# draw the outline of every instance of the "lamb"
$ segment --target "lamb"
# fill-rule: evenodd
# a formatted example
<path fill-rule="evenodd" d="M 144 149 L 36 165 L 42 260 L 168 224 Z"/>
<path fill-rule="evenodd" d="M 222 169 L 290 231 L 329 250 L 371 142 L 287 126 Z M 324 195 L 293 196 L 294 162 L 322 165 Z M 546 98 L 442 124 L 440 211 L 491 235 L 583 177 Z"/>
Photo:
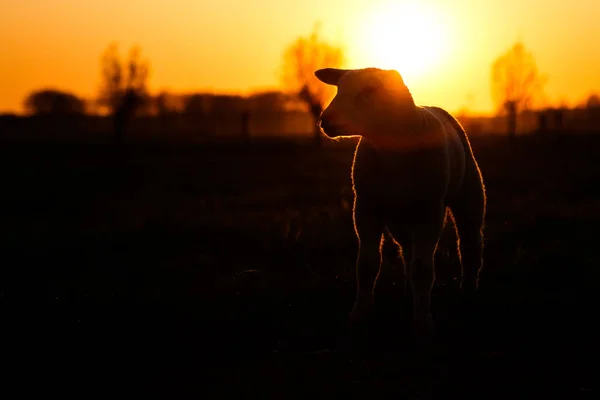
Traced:
<path fill-rule="evenodd" d="M 409 280 L 412 291 L 413 323 L 417 336 L 432 335 L 434 326 L 431 311 L 431 290 L 435 281 L 434 256 L 448 214 L 453 220 L 458 239 L 457 248 L 462 268 L 460 287 L 466 291 L 477 291 L 483 262 L 483 231 L 486 208 L 486 195 L 482 176 L 465 131 L 459 122 L 441 107 L 416 106 L 412 96 L 398 71 L 374 68 L 356 69 L 323 68 L 315 71 L 315 75 L 322 83 L 337 86 L 337 94 L 322 113 L 319 124 L 323 133 L 334 140 L 350 136 L 359 136 L 352 167 L 352 178 L 354 194 L 353 220 L 359 246 L 356 264 L 357 290 L 350 320 L 353 324 L 365 322 L 371 314 L 374 300 L 374 292 L 381 266 L 381 247 L 384 236 L 391 236 L 402 249 L 405 267 L 405 277 Z"/>

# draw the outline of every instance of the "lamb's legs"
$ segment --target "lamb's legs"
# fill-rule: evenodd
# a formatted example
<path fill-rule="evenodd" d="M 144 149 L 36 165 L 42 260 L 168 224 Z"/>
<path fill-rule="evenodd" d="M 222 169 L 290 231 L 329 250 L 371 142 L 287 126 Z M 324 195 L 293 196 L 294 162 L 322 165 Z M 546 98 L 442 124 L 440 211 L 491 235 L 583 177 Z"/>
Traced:
<path fill-rule="evenodd" d="M 374 300 L 374 291 L 381 267 L 381 255 L 382 235 L 384 227 L 384 221 L 382 216 L 372 208 L 361 202 L 355 200 L 354 211 L 354 226 L 358 241 L 358 253 L 356 263 L 356 283 L 357 285 L 355 302 L 350 317 L 352 323 L 357 323 L 365 319 L 371 312 Z"/>
<path fill-rule="evenodd" d="M 404 296 L 410 296 L 410 262 L 412 258 L 412 234 L 405 221 L 401 221 L 387 220 L 387 226 L 389 233 L 400 246 L 401 248 L 401 257 L 403 262 L 404 274 Z"/>
<path fill-rule="evenodd" d="M 482 215 L 459 212 L 454 214 L 454 217 L 458 239 L 458 252 L 462 268 L 461 283 L 461 289 L 468 291 L 475 291 L 478 289 L 480 272 L 483 265 L 483 240 Z"/>
<path fill-rule="evenodd" d="M 483 227 L 486 210 L 486 202 L 483 185 L 479 176 L 471 174 L 465 182 L 465 188 L 457 200 L 450 205 L 454 221 L 458 239 L 458 252 L 462 267 L 461 282 L 461 289 L 469 291 L 474 291 L 478 289 L 479 281 L 479 275 L 483 265 Z"/>
<path fill-rule="evenodd" d="M 413 297 L 413 316 L 414 326 L 417 336 L 430 336 L 433 332 L 433 320 L 431 314 L 431 291 L 435 280 L 434 259 L 434 255 L 443 229 L 445 216 L 445 206 L 439 205 L 426 213 L 420 223 L 414 227 L 413 233 L 414 235 L 412 258 L 410 262 L 410 279 Z"/>

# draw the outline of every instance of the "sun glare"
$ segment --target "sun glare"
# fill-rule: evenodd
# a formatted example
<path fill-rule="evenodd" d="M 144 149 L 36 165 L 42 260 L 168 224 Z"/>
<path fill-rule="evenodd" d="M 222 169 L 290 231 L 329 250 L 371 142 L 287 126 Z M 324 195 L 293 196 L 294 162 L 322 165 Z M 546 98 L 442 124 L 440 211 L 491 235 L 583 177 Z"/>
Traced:
<path fill-rule="evenodd" d="M 372 66 L 387 69 L 396 69 L 407 78 L 419 78 L 430 72 L 442 63 L 450 47 L 449 33 L 439 13 L 421 3 L 414 2 L 407 4 L 389 3 L 372 11 L 365 19 L 361 36 L 365 61 Z"/>

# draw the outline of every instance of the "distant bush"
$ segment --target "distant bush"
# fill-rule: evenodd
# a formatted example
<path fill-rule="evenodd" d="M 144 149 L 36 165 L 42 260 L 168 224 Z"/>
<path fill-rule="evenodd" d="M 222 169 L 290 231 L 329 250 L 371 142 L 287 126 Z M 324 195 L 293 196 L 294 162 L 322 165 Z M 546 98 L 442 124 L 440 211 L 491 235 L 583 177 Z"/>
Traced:
<path fill-rule="evenodd" d="M 37 115 L 69 115 L 84 114 L 85 110 L 85 102 L 74 94 L 53 89 L 44 89 L 35 91 L 28 95 L 24 102 L 24 106 L 27 113 Z"/>

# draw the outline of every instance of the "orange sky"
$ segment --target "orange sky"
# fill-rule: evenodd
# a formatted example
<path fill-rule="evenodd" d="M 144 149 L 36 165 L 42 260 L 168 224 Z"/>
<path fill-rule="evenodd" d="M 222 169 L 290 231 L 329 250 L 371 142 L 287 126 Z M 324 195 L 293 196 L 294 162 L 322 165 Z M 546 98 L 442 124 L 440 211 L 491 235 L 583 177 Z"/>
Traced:
<path fill-rule="evenodd" d="M 364 38 L 378 26 L 373 20 L 385 15 L 390 3 L 418 3 L 416 9 L 429 10 L 438 27 L 443 25 L 444 48 L 438 60 L 432 61 L 422 73 L 414 70 L 404 76 L 418 104 L 439 105 L 453 111 L 465 106 L 480 113 L 491 110 L 489 74 L 492 60 L 519 38 L 534 52 L 540 70 L 548 75 L 547 92 L 551 101 L 563 99 L 569 104 L 580 101 L 592 91 L 600 91 L 600 55 L 597 44 L 600 40 L 600 0 L 429 0 L 413 1 L 363 0 L 220 0 L 212 2 L 201 0 L 2 0 L 0 11 L 0 111 L 21 111 L 22 100 L 32 90 L 43 87 L 53 87 L 71 91 L 88 98 L 95 95 L 99 81 L 99 56 L 111 41 L 120 40 L 123 53 L 131 44 L 139 43 L 152 63 L 150 90 L 170 89 L 176 91 L 208 90 L 246 93 L 279 86 L 277 71 L 284 48 L 298 36 L 309 33 L 315 21 L 321 20 L 326 37 L 345 46 L 349 67 L 379 66 Z M 397 21 L 407 21 L 400 16 Z"/>

